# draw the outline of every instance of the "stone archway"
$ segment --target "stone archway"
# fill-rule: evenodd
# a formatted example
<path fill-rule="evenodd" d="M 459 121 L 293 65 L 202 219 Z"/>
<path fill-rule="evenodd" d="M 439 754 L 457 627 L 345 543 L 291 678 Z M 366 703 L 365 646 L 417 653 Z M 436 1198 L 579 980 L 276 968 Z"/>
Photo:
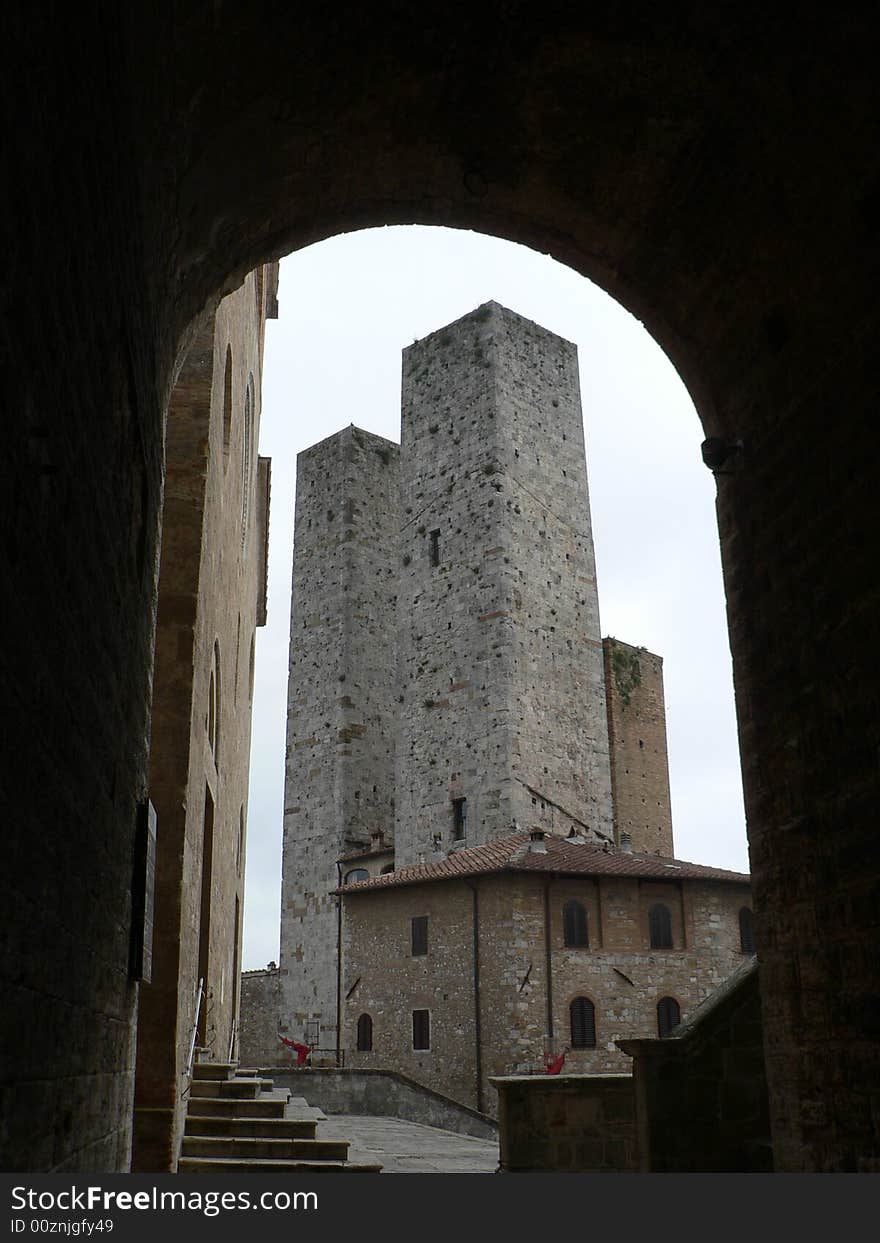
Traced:
<path fill-rule="evenodd" d="M 478 228 L 545 250 L 595 280 L 643 320 L 680 370 L 720 456 L 718 509 L 737 693 L 777 1168 L 876 1169 L 879 1142 L 868 1099 L 877 1089 L 877 795 L 875 486 L 872 478 L 878 174 L 869 127 L 874 18 L 803 15 L 793 30 L 780 15 L 690 4 L 672 17 L 653 6 L 497 3 L 412 17 L 410 6 L 321 13 L 184 4 L 169 13 L 82 11 L 12 16 L 6 45 L 16 53 L 7 91 L 20 122 L 12 135 L 6 409 L 17 410 L 5 463 L 3 568 L 17 601 L 3 639 L 11 753 L 27 755 L 6 785 L 16 848 L 9 877 L 11 1011 L 24 1006 L 47 1036 L 38 1050 L 8 1040 L 19 1069 L 8 1116 L 23 1120 L 35 1105 L 44 1122 L 21 1149 L 32 1168 L 111 1168 L 126 1163 L 136 991 L 126 980 L 128 891 L 135 802 L 144 792 L 164 412 L 176 362 L 202 311 L 258 263 L 335 232 L 377 223 L 420 222 Z"/>

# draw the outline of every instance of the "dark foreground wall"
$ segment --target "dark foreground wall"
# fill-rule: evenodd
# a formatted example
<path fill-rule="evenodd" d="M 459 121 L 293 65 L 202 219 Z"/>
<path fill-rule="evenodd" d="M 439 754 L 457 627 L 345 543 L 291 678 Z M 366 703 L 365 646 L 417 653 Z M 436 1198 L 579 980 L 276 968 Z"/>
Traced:
<path fill-rule="evenodd" d="M 500 1172 L 513 1173 L 602 1173 L 635 1172 L 638 1168 L 635 1100 L 631 1075 L 537 1075 L 501 1077 L 490 1080 L 499 1094 Z"/>
<path fill-rule="evenodd" d="M 880 1127 L 871 1103 L 880 1093 L 880 899 L 877 644 L 876 343 L 880 326 L 880 174 L 875 131 L 877 14 L 873 8 L 804 10 L 793 25 L 783 8 L 762 7 L 758 23 L 742 3 L 659 5 L 488 4 L 436 6 L 414 23 L 408 5 L 329 7 L 179 4 L 148 6 L 85 0 L 81 5 L 6 5 L 2 16 L 4 136 L 0 404 L 5 416 L 0 488 L 0 711 L 0 810 L 6 834 L 2 887 L 0 1159 L 8 1169 L 120 1169 L 128 1162 L 136 993 L 127 972 L 135 804 L 145 796 L 164 422 L 175 363 L 196 316 L 261 262 L 336 232 L 402 221 L 474 228 L 528 243 L 592 277 L 639 316 L 674 361 L 694 398 L 713 452 L 749 831 L 771 1122 L 777 1169 L 880 1169 Z"/>
<path fill-rule="evenodd" d="M 653 1172 L 770 1172 L 773 1168 L 767 1089 L 762 1051 L 762 1028 L 757 963 L 752 959 L 665 1039 L 622 1041 L 619 1046 L 634 1057 L 634 1076 L 639 1129 L 640 1169 Z"/>

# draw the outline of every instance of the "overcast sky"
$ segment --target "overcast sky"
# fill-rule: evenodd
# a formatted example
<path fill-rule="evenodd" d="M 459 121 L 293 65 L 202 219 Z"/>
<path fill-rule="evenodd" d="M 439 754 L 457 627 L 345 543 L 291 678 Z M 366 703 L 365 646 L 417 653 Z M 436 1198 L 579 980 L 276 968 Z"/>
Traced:
<path fill-rule="evenodd" d="M 675 856 L 740 871 L 748 870 L 731 674 L 714 504 L 716 483 L 699 456 L 703 434 L 691 400 L 670 362 L 638 321 L 597 287 L 553 260 L 517 245 L 461 230 L 397 226 L 340 236 L 300 251 L 281 262 L 278 320 L 267 323 L 259 452 L 272 458 L 268 625 L 258 631 L 248 832 L 243 964 L 249 970 L 278 959 L 286 701 L 296 453 L 350 423 L 399 442 L 401 349 L 491 299 L 578 344 L 602 633 L 661 654 L 664 665 Z"/>

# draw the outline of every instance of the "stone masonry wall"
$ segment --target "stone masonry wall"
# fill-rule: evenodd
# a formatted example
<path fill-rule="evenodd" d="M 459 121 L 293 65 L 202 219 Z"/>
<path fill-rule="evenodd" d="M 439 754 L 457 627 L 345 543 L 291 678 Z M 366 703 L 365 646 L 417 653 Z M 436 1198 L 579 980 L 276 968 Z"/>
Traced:
<path fill-rule="evenodd" d="M 571 1042 L 569 1003 L 583 995 L 595 1004 L 596 1048 L 569 1051 L 565 1069 L 573 1073 L 629 1073 L 630 1062 L 614 1043 L 620 1038 L 657 1036 L 657 1002 L 668 995 L 678 1000 L 683 1018 L 744 961 L 739 942 L 739 909 L 750 904 L 747 882 L 647 882 L 628 877 L 538 877 L 507 874 L 379 890 L 345 896 L 343 983 L 345 1023 L 342 1042 L 347 1066 L 396 1070 L 481 1112 L 495 1111 L 491 1077 L 542 1070 L 545 1048 L 559 1051 Z M 564 945 L 562 914 L 564 903 L 574 897 L 586 906 L 590 946 L 575 949 Z M 654 902 L 664 901 L 672 911 L 673 949 L 650 948 L 647 911 Z M 414 1052 L 411 1046 L 411 1011 L 418 1007 L 431 1011 L 431 1051 Z M 411 918 L 428 915 L 428 955 L 412 957 L 410 940 Z M 356 1051 L 356 1023 L 362 1012 L 373 1018 L 373 1050 L 367 1054 Z M 473 930 L 475 890 L 479 932 L 479 1053 L 477 1047 Z M 548 1004 L 548 959 L 545 926 L 549 914 L 551 1040 Z"/>
<path fill-rule="evenodd" d="M 473 914 L 472 893 L 465 884 L 402 887 L 382 894 L 378 903 L 371 895 L 345 897 L 342 988 L 345 1006 L 342 1042 L 347 1068 L 395 1070 L 463 1104 L 478 1109 L 474 1039 Z M 413 1049 L 412 1012 L 419 1009 L 429 1010 L 430 1050 Z M 412 956 L 411 920 L 423 916 L 428 918 L 428 954 Z M 371 1052 L 357 1052 L 357 1020 L 365 1012 L 373 1021 L 373 1047 Z"/>
<path fill-rule="evenodd" d="M 638 1153 L 636 1115 L 632 1078 L 628 1075 L 582 1076 L 566 1075 L 498 1078 L 491 1081 L 499 1097 L 500 1148 L 500 1173 L 588 1172 L 593 1173 L 635 1172 L 638 1168 Z"/>
<path fill-rule="evenodd" d="M 336 860 L 359 846 L 369 846 L 371 832 L 382 829 L 390 839 L 393 823 L 394 612 L 397 592 L 396 555 L 398 488 L 398 446 L 351 426 L 299 455 L 298 461 L 288 701 L 288 729 L 285 789 L 280 969 L 281 1029 L 303 1039 L 308 1022 L 319 1023 L 318 1044 L 333 1048 L 336 1038 L 336 899 L 330 896 L 338 881 Z"/>
<path fill-rule="evenodd" d="M 196 980 L 205 979 L 198 1040 L 205 1056 L 222 1062 L 235 1052 L 238 1020 L 252 690 L 249 656 L 257 622 L 257 601 L 267 510 L 256 503 L 261 374 L 265 320 L 270 299 L 274 310 L 276 272 L 269 267 L 249 275 L 238 290 L 226 297 L 187 355 L 170 401 L 150 760 L 150 794 L 157 811 L 157 871 L 153 979 L 142 985 L 138 1029 L 133 1168 L 156 1171 L 175 1169 L 185 1107 L 186 1066 L 195 1018 Z"/>
<path fill-rule="evenodd" d="M 614 815 L 615 840 L 619 843 L 623 833 L 629 834 L 632 847 L 637 852 L 656 853 L 671 859 L 674 855 L 662 663 L 662 657 L 612 638 L 604 638 L 603 643 Z"/>
<path fill-rule="evenodd" d="M 611 794 L 601 648 L 575 347 L 493 302 L 404 350 L 401 464 L 402 519 L 399 618 L 400 729 L 396 776 L 398 798 L 395 840 L 398 866 L 416 862 L 434 848 L 436 834 L 445 850 L 454 839 L 453 799 L 467 799 L 466 845 L 472 846 L 510 832 L 515 822 L 567 832 L 572 826 L 611 834 Z"/>
<path fill-rule="evenodd" d="M 241 1037 L 239 1045 L 239 1063 L 245 1067 L 269 1067 L 277 1064 L 283 1047 L 278 1039 L 279 991 L 279 974 L 277 966 L 243 972 L 241 979 Z"/>

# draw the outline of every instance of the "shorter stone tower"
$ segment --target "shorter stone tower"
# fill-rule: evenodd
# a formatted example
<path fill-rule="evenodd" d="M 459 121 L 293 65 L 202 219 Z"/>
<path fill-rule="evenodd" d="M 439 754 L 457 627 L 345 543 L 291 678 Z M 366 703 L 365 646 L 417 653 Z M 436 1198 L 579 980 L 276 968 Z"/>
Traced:
<path fill-rule="evenodd" d="M 666 720 L 661 657 L 608 636 L 603 640 L 614 812 L 614 834 L 616 844 L 627 844 L 635 851 L 672 857 L 674 853 L 667 753 Z"/>

